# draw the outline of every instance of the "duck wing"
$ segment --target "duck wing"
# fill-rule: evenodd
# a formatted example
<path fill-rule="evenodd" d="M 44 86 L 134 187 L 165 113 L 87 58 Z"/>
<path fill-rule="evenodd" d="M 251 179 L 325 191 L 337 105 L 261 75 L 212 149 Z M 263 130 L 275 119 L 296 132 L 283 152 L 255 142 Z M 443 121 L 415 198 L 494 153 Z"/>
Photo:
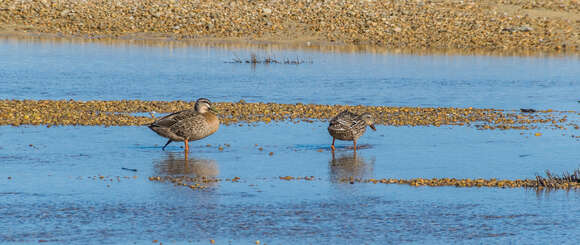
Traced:
<path fill-rule="evenodd" d="M 180 120 L 171 126 L 170 129 L 173 133 L 181 137 L 191 140 L 195 140 L 203 138 L 209 135 L 210 128 L 203 114 L 198 113 L 185 118 Z"/>
<path fill-rule="evenodd" d="M 339 131 L 351 130 L 351 129 L 359 124 L 360 124 L 359 115 L 358 115 L 347 110 L 344 110 L 336 116 L 332 118 L 329 124 L 329 128 L 330 130 Z"/>
<path fill-rule="evenodd" d="M 171 127 L 177 123 L 186 119 L 189 118 L 197 116 L 199 113 L 194 110 L 190 109 L 191 110 L 185 110 L 176 112 L 165 116 L 153 122 L 149 127 Z"/>

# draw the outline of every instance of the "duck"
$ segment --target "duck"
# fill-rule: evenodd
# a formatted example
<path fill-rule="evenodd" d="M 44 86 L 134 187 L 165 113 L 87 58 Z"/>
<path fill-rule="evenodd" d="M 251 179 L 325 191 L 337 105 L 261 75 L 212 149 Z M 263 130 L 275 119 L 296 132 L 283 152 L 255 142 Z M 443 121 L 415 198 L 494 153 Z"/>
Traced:
<path fill-rule="evenodd" d="M 328 129 L 329 134 L 333 137 L 331 148 L 334 153 L 335 149 L 334 143 L 336 139 L 346 141 L 353 141 L 354 150 L 356 153 L 357 145 L 357 139 L 362 136 L 365 132 L 368 125 L 372 130 L 376 131 L 374 124 L 374 118 L 372 114 L 368 113 L 358 114 L 351 112 L 347 110 L 344 110 L 330 120 L 329 124 Z"/>
<path fill-rule="evenodd" d="M 149 128 L 159 135 L 168 139 L 167 143 L 162 147 L 163 152 L 168 144 L 174 141 L 179 142 L 183 141 L 185 146 L 185 153 L 189 153 L 189 147 L 188 142 L 203 139 L 213 134 L 218 130 L 220 122 L 215 113 L 219 112 L 213 108 L 209 99 L 205 98 L 198 98 L 193 109 L 184 110 L 172 113 L 161 118 L 148 125 Z"/>

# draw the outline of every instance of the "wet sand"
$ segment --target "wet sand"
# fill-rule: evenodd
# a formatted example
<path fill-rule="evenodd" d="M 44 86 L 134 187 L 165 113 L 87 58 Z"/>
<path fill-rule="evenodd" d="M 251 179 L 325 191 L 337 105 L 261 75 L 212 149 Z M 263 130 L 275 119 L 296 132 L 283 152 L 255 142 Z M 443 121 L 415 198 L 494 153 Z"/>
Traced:
<path fill-rule="evenodd" d="M 151 0 L 142 1 L 126 0 L 55 1 L 41 0 L 23 1 L 5 0 L 0 3 L 0 33 L 11 35 L 20 35 L 28 33 L 38 33 L 69 37 L 95 38 L 150 39 L 245 42 L 252 41 L 294 44 L 299 43 L 331 45 L 368 45 L 390 49 L 488 51 L 515 52 L 554 52 L 577 53 L 580 49 L 580 4 L 576 1 L 536 1 L 532 4 L 527 1 L 497 0 L 491 1 L 413 1 L 409 2 L 389 1 L 274 1 L 173 1 Z"/>

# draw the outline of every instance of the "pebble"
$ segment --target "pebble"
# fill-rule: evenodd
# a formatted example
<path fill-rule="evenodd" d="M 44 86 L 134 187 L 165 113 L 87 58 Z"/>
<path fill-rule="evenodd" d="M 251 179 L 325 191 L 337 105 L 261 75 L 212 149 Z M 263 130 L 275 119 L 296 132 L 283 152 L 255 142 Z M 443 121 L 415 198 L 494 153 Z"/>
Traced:
<path fill-rule="evenodd" d="M 171 2 L 164 0 L 125 1 L 111 0 L 61 1 L 26 0 L 2 0 L 0 4 L 0 29 L 19 32 L 47 33 L 68 36 L 95 38 L 144 37 L 164 37 L 171 40 L 190 39 L 208 39 L 275 41 L 311 41 L 319 43 L 371 45 L 395 49 L 474 50 L 513 50 L 549 52 L 580 52 L 579 22 L 580 6 L 576 0 L 546 0 L 524 1 L 520 0 L 460 1 L 451 0 L 431 1 L 354 1 L 332 0 L 239 0 L 225 1 L 203 0 L 183 0 Z"/>
<path fill-rule="evenodd" d="M 577 169 L 571 173 L 564 173 L 559 176 L 546 171 L 546 177 L 537 175 L 535 179 L 498 180 L 494 178 L 488 179 L 476 179 L 436 178 L 428 179 L 424 178 L 402 179 L 385 178 L 381 179 L 363 179 L 350 177 L 340 179 L 341 182 L 353 184 L 356 183 L 371 183 L 375 184 L 379 183 L 386 184 L 404 184 L 412 186 L 444 186 L 467 187 L 487 187 L 510 188 L 518 188 L 516 187 L 543 189 L 580 189 L 580 169 Z"/>
<path fill-rule="evenodd" d="M 563 189 L 580 189 L 580 169 L 577 169 L 571 173 L 564 173 L 560 176 L 551 173 L 546 170 L 546 177 L 537 175 L 535 179 L 499 180 L 495 178 L 485 179 L 480 178 L 476 179 L 464 178 L 466 179 L 448 178 L 418 178 L 406 179 L 384 178 L 380 179 L 376 178 L 364 179 L 352 177 L 352 176 L 339 179 L 340 182 L 352 184 L 359 183 L 386 184 L 401 184 L 413 186 L 429 186 L 434 187 L 443 186 L 466 187 L 485 187 L 508 188 Z M 219 182 L 224 180 L 217 178 L 180 176 L 182 177 L 164 176 L 151 176 L 148 180 L 162 182 L 170 182 L 178 186 L 185 186 L 195 190 L 202 190 L 209 187 L 205 184 Z M 295 177 L 293 176 L 280 176 L 276 179 L 288 181 L 308 181 L 323 180 L 314 176 Z M 236 177 L 232 179 L 225 179 L 225 181 L 238 182 L 240 178 Z"/>
<path fill-rule="evenodd" d="M 244 123 L 251 125 L 258 122 L 272 121 L 276 122 L 285 121 L 310 123 L 316 121 L 326 121 L 346 109 L 359 113 L 370 112 L 375 116 L 377 125 L 398 126 L 434 126 L 438 127 L 446 125 L 471 126 L 481 130 L 501 129 L 532 130 L 540 128 L 579 130 L 578 113 L 573 111 L 538 110 L 534 113 L 523 113 L 518 110 L 508 111 L 500 109 L 456 108 L 404 107 L 347 105 L 298 104 L 218 102 L 213 105 L 219 112 L 220 122 L 225 125 Z M 109 101 L 42 100 L 0 100 L 0 125 L 10 125 L 14 126 L 29 125 L 51 125 L 120 126 L 147 125 L 154 121 L 152 117 L 131 115 L 131 113 L 145 113 L 153 111 L 161 113 L 169 113 L 194 107 L 195 101 L 149 101 L 131 100 Z M 263 151 L 263 147 L 257 149 Z"/>
<path fill-rule="evenodd" d="M 180 186 L 187 187 L 193 190 L 204 190 L 208 188 L 210 183 L 215 183 L 223 181 L 222 179 L 211 177 L 202 176 L 200 177 L 178 176 L 152 176 L 148 178 L 151 181 L 164 182 L 168 182 L 172 183 L 176 186 Z M 241 178 L 237 177 L 231 180 L 232 182 L 236 182 Z"/>

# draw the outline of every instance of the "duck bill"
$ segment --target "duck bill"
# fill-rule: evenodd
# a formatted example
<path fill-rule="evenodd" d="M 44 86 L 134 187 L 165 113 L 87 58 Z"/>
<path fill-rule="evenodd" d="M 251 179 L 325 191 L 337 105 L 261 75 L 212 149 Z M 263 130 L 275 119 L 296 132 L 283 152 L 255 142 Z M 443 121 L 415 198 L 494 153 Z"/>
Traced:
<path fill-rule="evenodd" d="M 376 131 L 376 129 L 373 123 L 372 125 L 371 123 L 370 128 L 374 131 Z"/>
<path fill-rule="evenodd" d="M 210 107 L 209 110 L 215 112 L 213 113 L 218 113 L 220 112 L 212 107 Z"/>

